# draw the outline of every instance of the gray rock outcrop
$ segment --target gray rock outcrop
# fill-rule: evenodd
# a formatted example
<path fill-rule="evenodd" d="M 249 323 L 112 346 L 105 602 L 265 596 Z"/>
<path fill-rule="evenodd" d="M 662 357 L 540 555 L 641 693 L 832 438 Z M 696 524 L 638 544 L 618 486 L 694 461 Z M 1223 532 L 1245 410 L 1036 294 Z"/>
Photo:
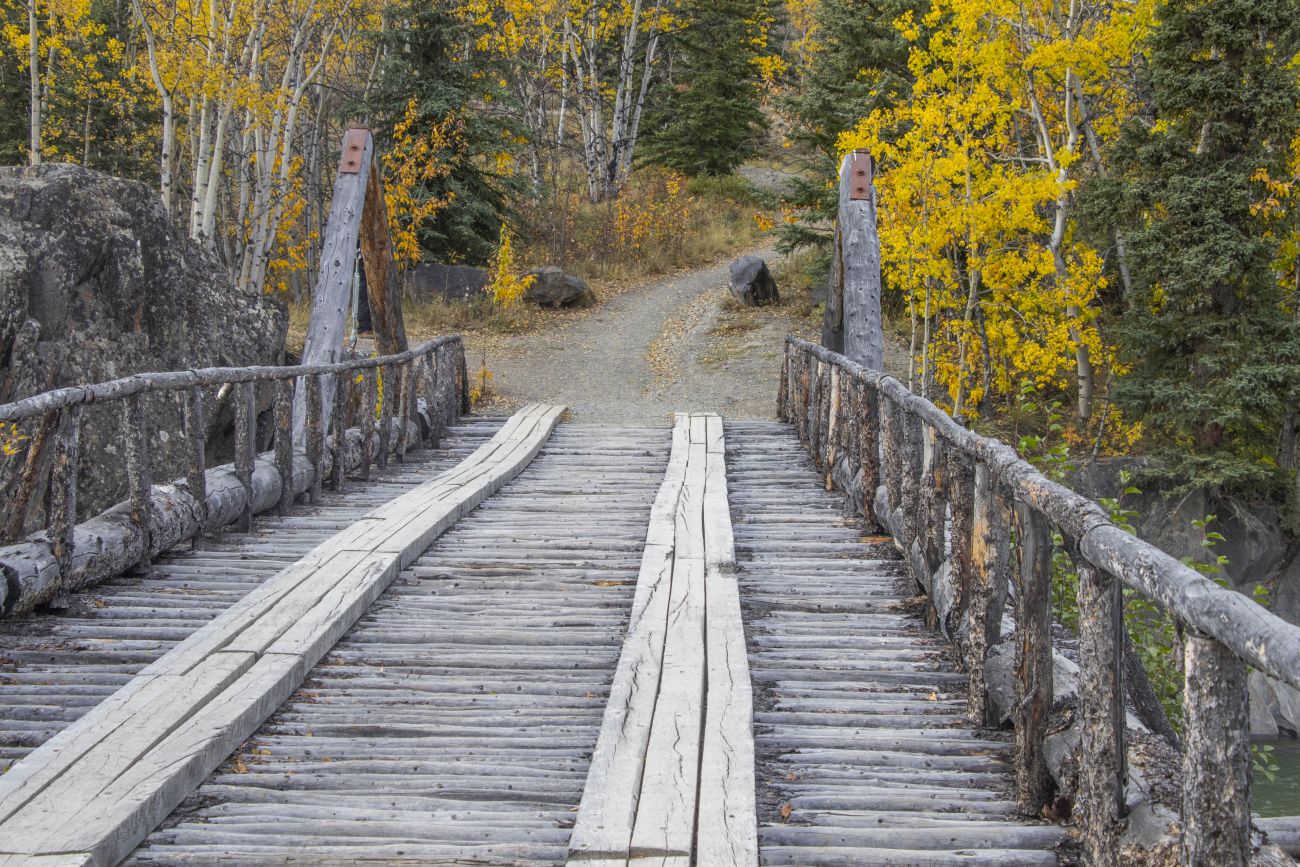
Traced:
<path fill-rule="evenodd" d="M 440 298 L 446 300 L 470 300 L 484 295 L 490 276 L 486 270 L 467 266 L 432 263 L 422 263 L 417 265 L 405 275 L 405 287 L 410 299 L 419 302 Z"/>
<path fill-rule="evenodd" d="M 762 306 L 779 303 L 779 295 L 777 285 L 766 263 L 762 258 L 746 254 L 730 264 L 730 291 L 744 306 Z"/>
<path fill-rule="evenodd" d="M 66 164 L 50 164 L 38 167 L 0 168 L 0 402 L 9 402 L 55 387 L 108 380 L 146 371 L 280 363 L 287 321 L 284 307 L 268 296 L 237 291 L 221 263 L 190 240 L 169 220 L 153 187 Z M 91 515 L 125 497 L 118 406 L 89 407 L 84 415 L 79 513 Z M 180 407 L 174 394 L 159 394 L 146 397 L 155 479 L 170 479 L 183 469 Z M 211 403 L 208 411 L 210 459 L 222 451 L 219 433 L 229 421 L 229 409 Z M 8 479 L 16 461 L 10 461 L 3 478 Z M 39 497 L 31 512 L 39 513 Z"/>
<path fill-rule="evenodd" d="M 557 308 L 566 307 L 585 307 L 595 303 L 596 297 L 589 285 L 582 279 L 566 273 L 561 269 L 553 265 L 531 271 L 528 275 L 534 279 L 525 292 L 525 300 L 540 306 Z"/>

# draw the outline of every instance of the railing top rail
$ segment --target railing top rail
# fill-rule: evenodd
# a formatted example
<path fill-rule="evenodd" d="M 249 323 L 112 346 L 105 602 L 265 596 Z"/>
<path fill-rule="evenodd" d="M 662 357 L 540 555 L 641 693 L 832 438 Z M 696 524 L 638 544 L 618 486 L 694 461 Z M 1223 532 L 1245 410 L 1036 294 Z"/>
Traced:
<path fill-rule="evenodd" d="M 1163 551 L 1115 526 L 1097 503 L 1043 476 L 1010 446 L 970 431 L 929 401 L 911 392 L 892 376 L 865 367 L 823 347 L 788 334 L 786 343 L 877 387 L 879 391 L 932 427 L 939 436 L 970 458 L 981 462 L 1021 501 L 1027 503 L 1054 524 L 1091 564 L 1120 579 L 1123 583 L 1174 613 L 1184 624 L 1221 642 L 1247 663 L 1296 688 L 1300 688 L 1300 628 L 1283 620 L 1242 594 L 1224 588 Z"/>
<path fill-rule="evenodd" d="M 279 380 L 308 375 L 379 367 L 404 363 L 444 346 L 461 340 L 460 335 L 446 335 L 428 341 L 402 353 L 380 357 L 356 359 L 328 364 L 285 366 L 213 367 L 169 372 L 145 372 L 102 383 L 59 388 L 6 404 L 0 404 L 0 421 L 16 421 L 77 405 L 117 400 L 140 392 L 177 390 L 198 386 L 208 386 L 255 381 Z"/>

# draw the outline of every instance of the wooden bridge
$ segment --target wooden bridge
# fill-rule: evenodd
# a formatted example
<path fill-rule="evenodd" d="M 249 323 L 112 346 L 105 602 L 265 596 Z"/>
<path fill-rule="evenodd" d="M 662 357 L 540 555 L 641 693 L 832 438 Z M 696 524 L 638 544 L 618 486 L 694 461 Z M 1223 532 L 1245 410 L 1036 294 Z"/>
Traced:
<path fill-rule="evenodd" d="M 158 373 L 43 394 L 0 407 L 0 418 L 34 432 L 5 525 L 19 530 L 45 484 L 44 528 L 0 550 L 0 865 L 449 863 L 625 865 L 1134 863 L 1144 846 L 1155 864 L 1285 863 L 1297 837 L 1288 821 L 1251 821 L 1245 676 L 1248 665 L 1300 688 L 1300 631 L 1112 525 L 1098 506 L 1046 480 L 1004 445 L 973 434 L 889 377 L 803 341 L 787 339 L 777 423 L 682 413 L 671 427 L 615 428 L 564 421 L 563 408 L 531 404 L 508 418 L 468 417 L 461 341 L 448 337 L 393 356 L 331 364 Z M 1141 594 L 1174 614 L 1183 629 L 1187 695 L 1182 753 L 1161 766 L 1154 737 L 1127 713 L 1122 649 L 1124 592 Z M 118 412 L 129 500 L 78 524 L 76 501 L 82 417 Z M 185 408 L 186 477 L 161 485 L 150 478 L 153 411 L 168 400 Z M 1078 641 L 1053 627 L 1050 588 L 1053 556 L 1071 556 L 1080 576 Z M 209 468 L 200 431 L 214 400 L 237 408 L 233 462 Z M 302 441 L 292 437 L 295 393 L 307 407 Z"/>

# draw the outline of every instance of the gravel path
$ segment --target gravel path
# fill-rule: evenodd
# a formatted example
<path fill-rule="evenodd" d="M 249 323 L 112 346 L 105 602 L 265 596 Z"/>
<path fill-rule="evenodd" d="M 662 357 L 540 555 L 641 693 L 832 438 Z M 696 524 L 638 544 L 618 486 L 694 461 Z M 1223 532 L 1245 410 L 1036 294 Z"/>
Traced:
<path fill-rule="evenodd" d="M 671 411 L 707 410 L 736 418 L 773 418 L 782 339 L 790 324 L 778 311 L 763 318 L 760 325 L 744 334 L 739 347 L 734 336 L 711 335 L 727 292 L 728 265 L 721 264 L 662 280 L 614 297 L 587 316 L 544 331 L 510 337 L 487 348 L 485 358 L 481 344 L 467 347 L 471 372 L 484 363 L 493 376 L 493 388 L 506 402 L 546 401 L 566 404 L 578 421 L 617 424 L 665 423 Z M 776 255 L 768 248 L 754 251 L 774 263 Z"/>
<path fill-rule="evenodd" d="M 727 303 L 728 264 L 723 263 L 663 279 L 615 296 L 583 317 L 560 321 L 544 330 L 482 342 L 471 340 L 466 347 L 471 374 L 483 365 L 492 373 L 493 409 L 506 409 L 529 400 L 567 404 L 576 421 L 624 425 L 668 424 L 673 411 L 710 411 L 731 419 L 773 419 L 784 335 L 791 332 L 816 340 L 819 326 L 808 318 L 799 318 L 797 304 L 751 310 Z M 904 367 L 899 347 L 887 346 L 887 368 Z M 779 258 L 771 247 L 750 251 L 774 264 Z"/>

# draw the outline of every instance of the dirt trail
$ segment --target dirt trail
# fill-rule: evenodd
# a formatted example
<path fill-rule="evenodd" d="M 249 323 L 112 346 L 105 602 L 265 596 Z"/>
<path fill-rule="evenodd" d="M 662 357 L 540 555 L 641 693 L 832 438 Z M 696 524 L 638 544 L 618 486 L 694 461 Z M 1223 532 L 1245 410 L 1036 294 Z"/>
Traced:
<path fill-rule="evenodd" d="M 544 331 L 495 340 L 482 357 L 483 345 L 473 341 L 467 348 L 471 372 L 484 363 L 493 376 L 492 386 L 506 402 L 550 401 L 568 404 L 577 420 L 602 423 L 639 424 L 666 422 L 671 411 L 715 411 L 731 418 L 773 418 L 783 336 L 795 322 L 780 308 L 747 318 L 743 334 L 727 328 L 722 334 L 711 333 L 719 321 L 720 307 L 727 293 L 728 266 L 723 263 L 659 281 L 615 296 L 589 315 Z M 753 251 L 774 264 L 777 255 L 769 248 Z"/>

